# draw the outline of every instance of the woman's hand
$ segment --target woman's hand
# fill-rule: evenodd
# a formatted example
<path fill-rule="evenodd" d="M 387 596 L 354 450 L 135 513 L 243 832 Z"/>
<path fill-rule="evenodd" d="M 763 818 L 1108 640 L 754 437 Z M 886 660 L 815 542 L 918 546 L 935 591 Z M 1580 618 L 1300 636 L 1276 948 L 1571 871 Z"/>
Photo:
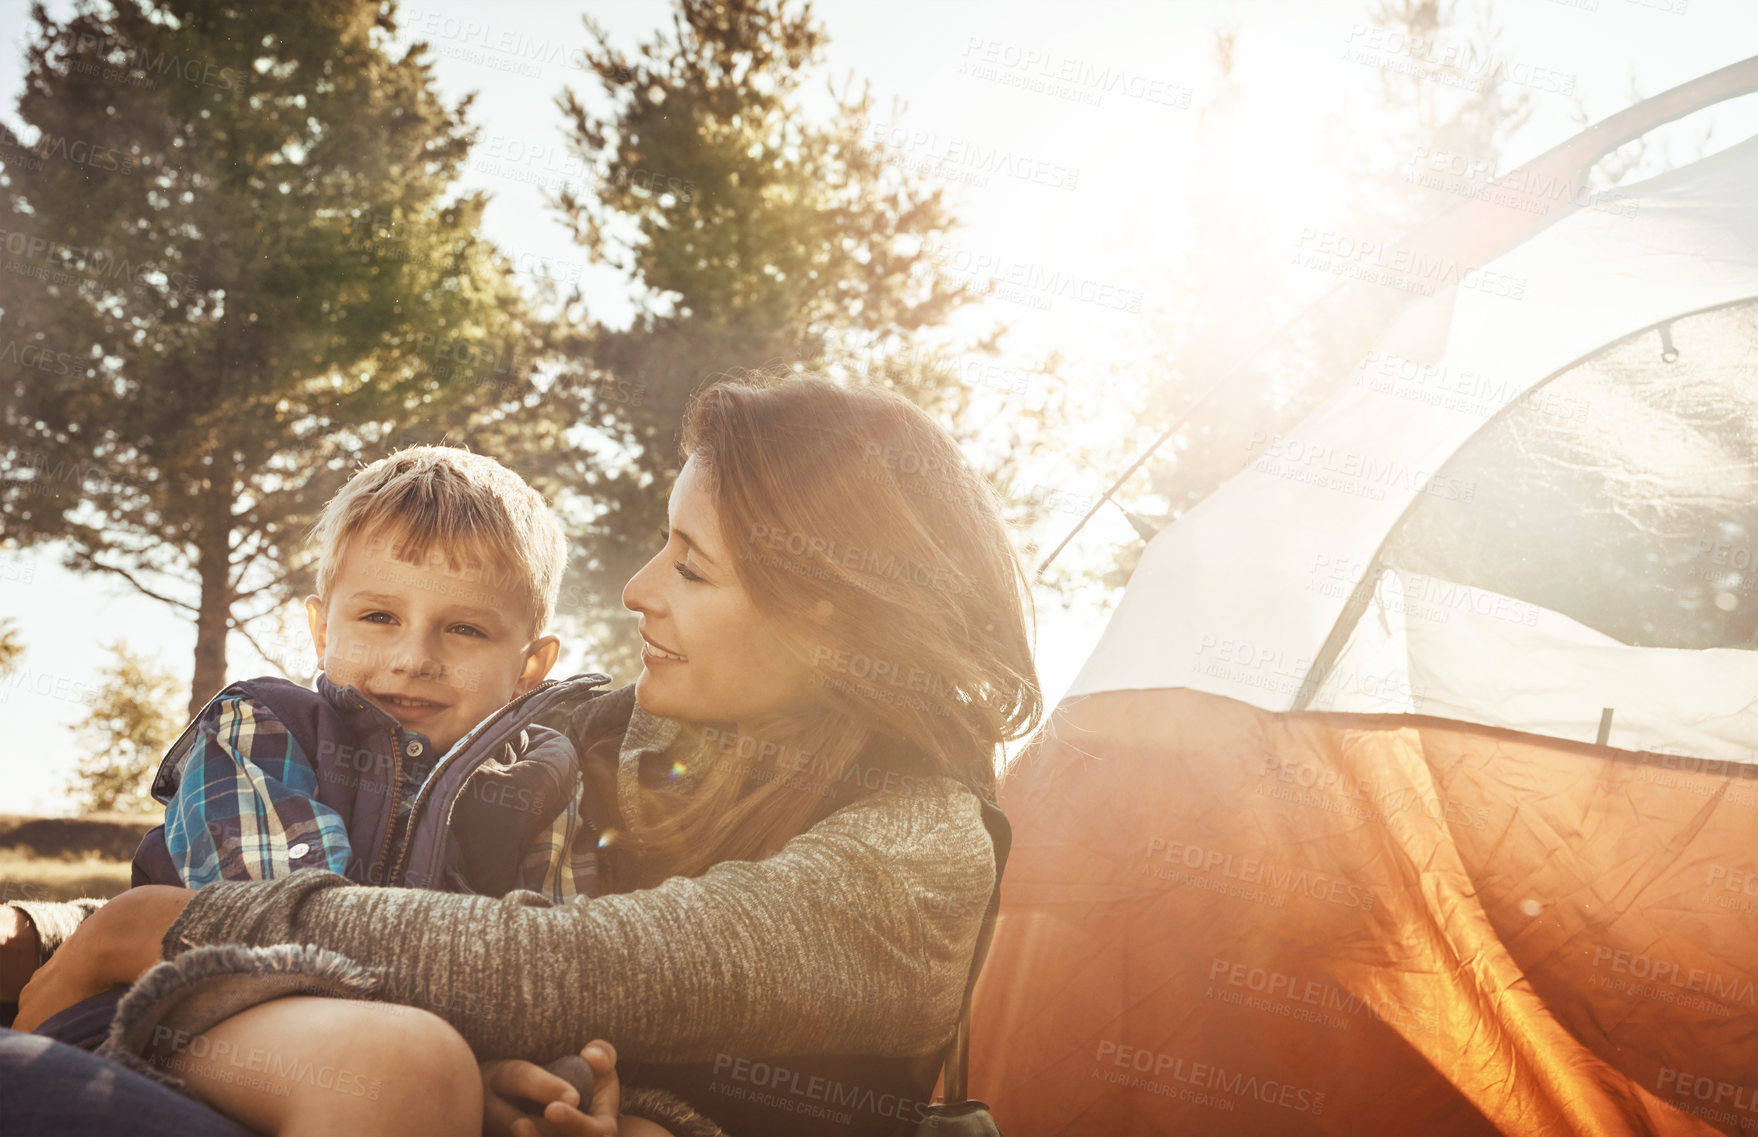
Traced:
<path fill-rule="evenodd" d="M 480 1063 L 484 1106 L 483 1133 L 503 1137 L 617 1137 L 620 1090 L 615 1068 L 615 1049 L 605 1040 L 593 1040 L 579 1053 L 592 1068 L 595 1078 L 593 1097 L 581 1112 L 578 1092 L 568 1082 L 533 1063 L 509 1058 Z"/>
<path fill-rule="evenodd" d="M 114 986 L 130 984 L 160 960 L 160 941 L 194 895 L 193 890 L 163 886 L 144 886 L 126 891 L 95 910 L 33 975 L 19 995 L 19 1011 L 12 1029 L 30 1032 L 56 1013 Z"/>

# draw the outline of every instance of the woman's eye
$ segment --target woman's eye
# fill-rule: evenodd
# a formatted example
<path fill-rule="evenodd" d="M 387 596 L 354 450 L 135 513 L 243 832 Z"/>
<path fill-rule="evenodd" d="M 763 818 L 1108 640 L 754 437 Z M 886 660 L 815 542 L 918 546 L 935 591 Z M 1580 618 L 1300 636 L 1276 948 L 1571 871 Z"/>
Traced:
<path fill-rule="evenodd" d="M 704 578 L 691 571 L 687 566 L 685 561 L 676 562 L 675 567 L 680 576 L 685 580 L 691 582 L 703 582 Z"/>

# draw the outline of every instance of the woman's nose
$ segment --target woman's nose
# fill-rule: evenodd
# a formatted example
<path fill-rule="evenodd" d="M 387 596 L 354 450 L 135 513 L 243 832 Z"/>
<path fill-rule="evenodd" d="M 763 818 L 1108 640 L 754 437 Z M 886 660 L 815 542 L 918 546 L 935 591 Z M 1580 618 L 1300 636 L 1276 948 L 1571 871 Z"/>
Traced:
<path fill-rule="evenodd" d="M 627 583 L 622 593 L 622 601 L 626 609 L 643 614 L 658 614 L 662 606 L 657 580 L 657 572 L 663 555 L 663 551 L 648 561 Z"/>

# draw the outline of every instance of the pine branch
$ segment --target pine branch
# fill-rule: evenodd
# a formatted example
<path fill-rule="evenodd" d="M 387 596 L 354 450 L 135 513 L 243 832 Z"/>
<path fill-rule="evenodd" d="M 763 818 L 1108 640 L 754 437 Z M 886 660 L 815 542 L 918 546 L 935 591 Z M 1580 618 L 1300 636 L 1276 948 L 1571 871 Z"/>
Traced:
<path fill-rule="evenodd" d="M 79 566 L 120 576 L 142 593 L 152 599 L 194 613 L 199 611 L 197 606 L 163 594 L 147 586 L 126 569 L 117 566 L 101 563 L 90 557 L 81 556 L 76 559 Z"/>
<path fill-rule="evenodd" d="M 263 658 L 269 662 L 287 679 L 302 683 L 309 677 L 291 672 L 284 666 L 279 658 L 266 650 L 245 627 L 243 622 L 233 620 L 231 624 L 231 630 L 242 636 Z"/>

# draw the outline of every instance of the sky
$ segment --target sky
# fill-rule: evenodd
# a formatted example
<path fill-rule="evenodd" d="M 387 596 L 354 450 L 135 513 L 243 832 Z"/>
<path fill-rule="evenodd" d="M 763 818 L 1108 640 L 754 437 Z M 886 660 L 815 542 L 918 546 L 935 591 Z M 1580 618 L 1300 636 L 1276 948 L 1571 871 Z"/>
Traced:
<path fill-rule="evenodd" d="M 1000 320 L 1008 377 L 992 395 L 999 430 L 1035 396 L 1034 360 L 1054 349 L 1073 359 L 1088 385 L 1083 437 L 1104 438 L 1155 372 L 1153 319 L 1172 302 L 1167 281 L 1179 255 L 1181 203 L 1198 186 L 1190 157 L 1200 111 L 1215 80 L 1210 50 L 1217 27 L 1237 32 L 1237 79 L 1247 95 L 1238 148 L 1252 172 L 1265 226 L 1293 234 L 1326 214 L 1326 116 L 1369 101 L 1378 76 L 1361 51 L 1389 60 L 1401 54 L 1368 19 L 1366 0 L 1162 0 L 1158 3 L 822 0 L 814 6 L 830 37 L 824 78 L 870 84 L 876 100 L 867 135 L 905 164 L 930 167 L 947 184 L 965 227 L 940 257 L 950 272 L 979 265 L 1028 278 L 1062 272 L 1089 283 L 1097 301 L 1019 294 L 991 297 L 961 317 L 971 329 Z M 564 149 L 555 97 L 565 86 L 592 88 L 578 65 L 587 10 L 626 48 L 670 21 L 669 5 L 649 0 L 596 4 L 443 1 L 403 6 L 404 39 L 430 43 L 442 92 L 452 100 L 476 92 L 471 117 L 481 134 L 463 184 L 492 193 L 484 228 L 524 272 L 580 275 L 595 316 L 625 320 L 631 308 L 619 280 L 583 264 L 541 196 L 578 175 Z M 22 669 L 0 683 L 0 718 L 8 736 L 0 813 L 68 813 L 63 785 L 80 749 L 69 728 L 81 715 L 109 643 L 122 638 L 187 674 L 194 625 L 117 581 L 67 572 L 56 549 L 0 550 L 0 616 L 20 624 L 27 649 Z M 1758 4 L 1750 0 L 1521 0 L 1496 6 L 1503 53 L 1533 91 L 1535 116 L 1513 143 L 1511 161 L 1530 157 L 1576 133 L 1578 111 L 1595 121 L 1629 104 L 1633 85 L 1649 95 L 1758 52 Z M 1065 608 L 1057 597 L 1039 597 L 1039 667 L 1049 703 L 1066 690 L 1102 627 L 1111 597 L 1089 590 Z M 0 111 L 15 125 L 29 0 L 0 0 Z M 1068 505 L 1051 519 L 1054 541 L 1077 520 L 1081 500 L 1103 490 L 1114 470 L 1062 468 L 1051 474 Z M 1110 510 L 1097 517 L 1065 555 L 1078 564 L 1101 564 L 1134 533 Z M 1748 98 L 1714 111 L 1716 150 L 1758 130 L 1758 100 Z M 236 635 L 228 657 L 233 679 L 273 670 Z M 304 651 L 302 622 L 268 635 L 292 658 Z M 564 653 L 558 675 L 592 666 L 577 648 Z M 1372 118 L 1349 120 L 1372 140 Z M 824 82 L 813 81 L 810 97 L 822 106 Z"/>

